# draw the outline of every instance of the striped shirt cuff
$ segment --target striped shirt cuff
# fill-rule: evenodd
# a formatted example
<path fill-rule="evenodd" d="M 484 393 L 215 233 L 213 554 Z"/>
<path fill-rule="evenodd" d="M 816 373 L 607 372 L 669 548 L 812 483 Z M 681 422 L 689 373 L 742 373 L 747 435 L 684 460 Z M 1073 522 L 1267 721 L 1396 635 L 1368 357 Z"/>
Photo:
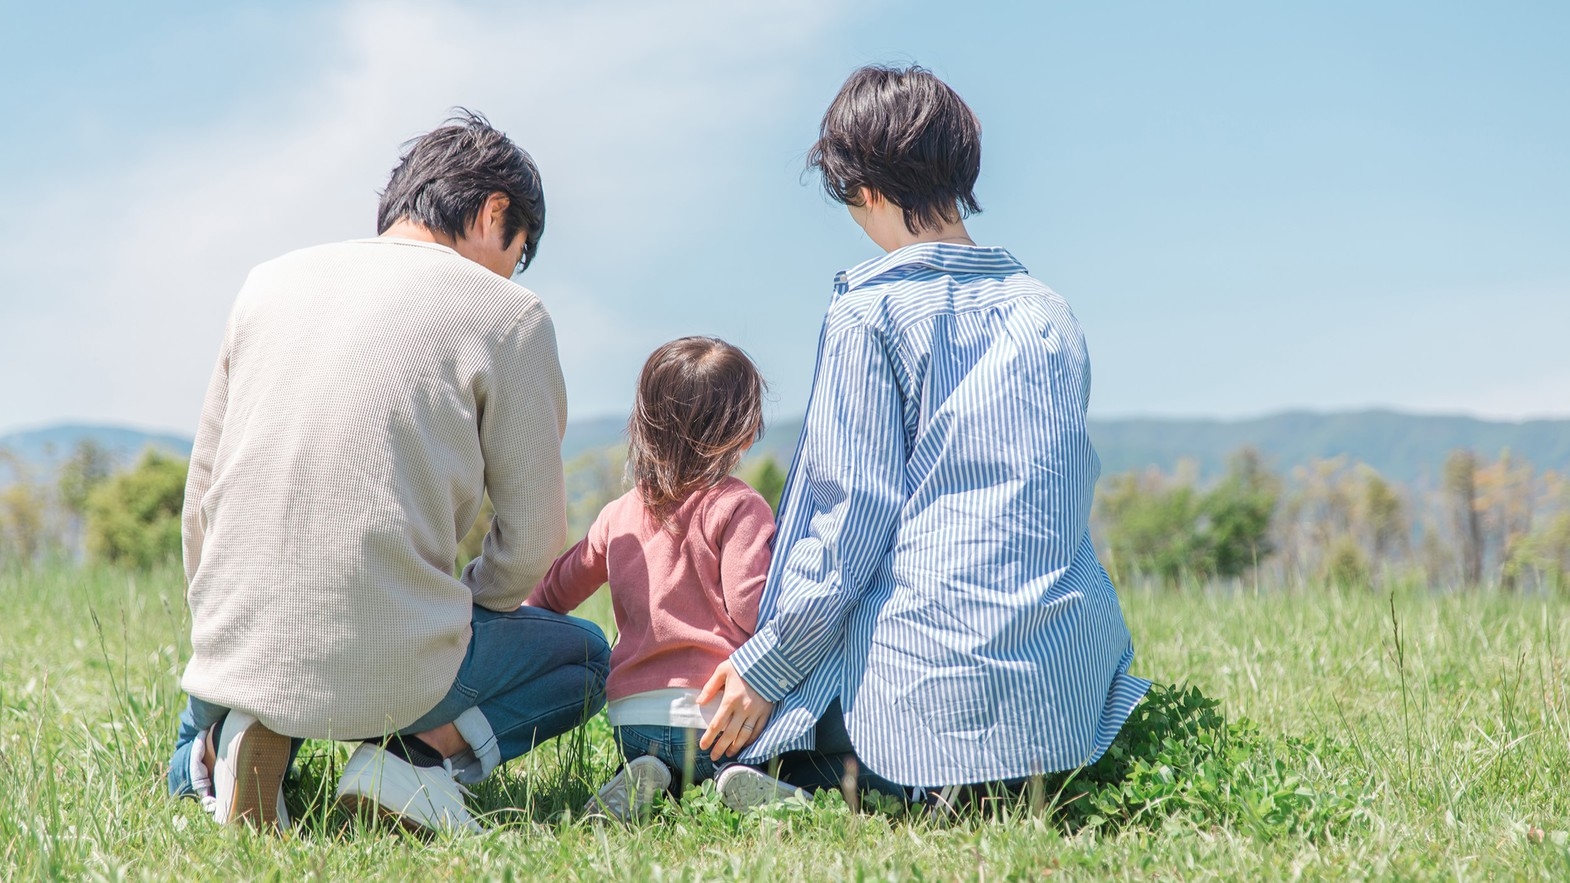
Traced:
<path fill-rule="evenodd" d="M 747 684 L 766 699 L 777 703 L 805 678 L 805 673 L 800 671 L 786 659 L 778 643 L 773 627 L 766 626 L 731 654 L 730 660 L 734 668 Z"/>

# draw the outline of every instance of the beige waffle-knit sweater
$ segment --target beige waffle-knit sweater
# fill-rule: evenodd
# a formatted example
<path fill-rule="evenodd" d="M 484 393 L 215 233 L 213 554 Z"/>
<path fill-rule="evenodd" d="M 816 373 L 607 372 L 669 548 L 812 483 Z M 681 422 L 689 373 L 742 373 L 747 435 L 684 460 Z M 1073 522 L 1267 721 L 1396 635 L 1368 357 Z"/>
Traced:
<path fill-rule="evenodd" d="M 276 732 L 302 738 L 366 738 L 403 728 L 445 697 L 468 647 L 473 604 L 497 610 L 515 608 L 537 583 L 565 542 L 564 491 L 560 447 L 567 409 L 552 323 L 536 295 L 440 245 L 381 237 L 302 249 L 254 268 L 237 298 L 207 395 L 193 452 L 184 509 L 184 550 L 194 650 L 181 684 L 194 697 L 252 714 Z M 480 556 L 457 579 L 451 576 L 459 539 L 474 519 L 488 489 L 497 514 Z"/>

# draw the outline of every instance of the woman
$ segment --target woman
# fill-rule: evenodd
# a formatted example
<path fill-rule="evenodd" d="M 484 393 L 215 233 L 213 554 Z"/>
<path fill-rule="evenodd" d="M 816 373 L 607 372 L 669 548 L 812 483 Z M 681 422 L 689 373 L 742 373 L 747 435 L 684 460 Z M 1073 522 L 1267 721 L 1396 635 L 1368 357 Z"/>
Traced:
<path fill-rule="evenodd" d="M 1134 653 L 1114 589 L 1094 553 L 1087 526 L 1099 464 L 1085 429 L 1091 371 L 1081 331 L 1067 304 L 1002 249 L 976 247 L 962 220 L 978 208 L 973 189 L 980 165 L 979 123 L 951 88 L 923 69 L 868 67 L 853 73 L 827 111 L 811 156 L 828 192 L 887 254 L 840 274 L 824 327 L 805 428 L 787 485 L 757 633 L 717 670 L 701 699 L 725 698 L 700 744 L 718 757 L 747 741 L 746 723 L 777 702 L 767 728 L 740 756 L 749 763 L 780 755 L 785 779 L 807 786 L 828 785 L 851 757 L 872 774 L 862 785 L 912 796 L 981 783 L 1016 784 L 1028 776 L 1086 765 L 1101 756 L 1150 684 L 1126 673 Z"/>

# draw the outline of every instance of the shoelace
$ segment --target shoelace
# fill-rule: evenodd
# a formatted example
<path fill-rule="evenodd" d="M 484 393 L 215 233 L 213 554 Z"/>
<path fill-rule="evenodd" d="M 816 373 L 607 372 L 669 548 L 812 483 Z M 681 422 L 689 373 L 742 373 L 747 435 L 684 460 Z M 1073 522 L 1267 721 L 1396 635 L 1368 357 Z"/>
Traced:
<path fill-rule="evenodd" d="M 450 758 L 445 758 L 441 764 L 448 777 L 452 779 L 454 786 L 463 797 L 468 798 L 473 798 L 473 793 L 460 782 L 456 780 L 456 773 Z"/>
<path fill-rule="evenodd" d="M 191 744 L 189 769 L 191 787 L 197 794 L 202 809 L 216 819 L 218 811 L 213 775 L 213 771 L 207 768 L 204 759 L 209 740 L 216 738 L 217 724 L 207 730 L 198 733 Z"/>

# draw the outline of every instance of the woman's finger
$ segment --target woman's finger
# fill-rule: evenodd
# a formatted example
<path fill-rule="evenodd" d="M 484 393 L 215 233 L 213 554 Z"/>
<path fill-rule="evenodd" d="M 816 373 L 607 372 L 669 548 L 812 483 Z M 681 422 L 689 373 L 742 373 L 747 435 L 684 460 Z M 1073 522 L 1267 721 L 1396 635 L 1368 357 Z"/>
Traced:
<path fill-rule="evenodd" d="M 710 759 L 717 761 L 729 755 L 730 744 L 734 737 L 732 730 L 739 730 L 739 724 L 733 724 L 720 734 L 710 749 Z"/>
<path fill-rule="evenodd" d="M 716 761 L 734 754 L 738 749 L 738 740 L 741 736 L 744 719 L 741 714 L 734 714 L 726 726 L 724 732 L 711 751 L 711 758 Z"/>
<path fill-rule="evenodd" d="M 756 739 L 763 727 L 763 718 L 753 718 L 744 722 L 740 728 L 740 742 L 735 747 L 734 753 L 746 748 Z"/>
<path fill-rule="evenodd" d="M 732 709 L 735 703 L 723 702 L 699 740 L 699 747 L 704 750 L 711 748 L 730 724 L 735 714 Z"/>
<path fill-rule="evenodd" d="M 724 689 L 730 668 L 728 660 L 719 666 L 703 687 L 697 699 L 698 705 L 703 705 L 714 700 Z"/>

